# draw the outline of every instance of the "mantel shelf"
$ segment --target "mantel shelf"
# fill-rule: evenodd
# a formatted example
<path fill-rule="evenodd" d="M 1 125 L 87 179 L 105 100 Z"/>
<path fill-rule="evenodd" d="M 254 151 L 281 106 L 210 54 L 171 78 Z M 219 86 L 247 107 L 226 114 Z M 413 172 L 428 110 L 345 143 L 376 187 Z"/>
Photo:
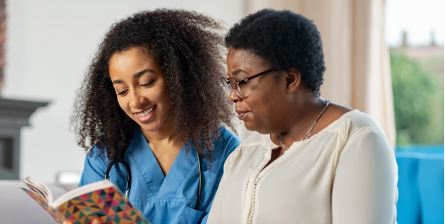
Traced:
<path fill-rule="evenodd" d="M 49 102 L 12 99 L 0 98 L 0 179 L 19 179 L 20 157 L 20 133 L 21 127 L 29 125 L 29 118 L 38 108 L 47 106 Z"/>

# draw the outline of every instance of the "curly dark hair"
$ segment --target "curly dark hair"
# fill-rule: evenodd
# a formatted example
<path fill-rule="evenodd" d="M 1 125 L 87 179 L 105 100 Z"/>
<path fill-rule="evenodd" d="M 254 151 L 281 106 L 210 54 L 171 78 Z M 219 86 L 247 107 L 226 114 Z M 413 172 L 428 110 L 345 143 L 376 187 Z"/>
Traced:
<path fill-rule="evenodd" d="M 81 87 L 78 91 L 71 122 L 77 138 L 77 144 L 87 151 L 94 145 L 101 149 L 103 154 L 106 149 L 108 159 L 122 159 L 130 140 L 139 127 L 119 106 L 109 74 L 108 63 L 113 54 L 135 47 L 145 50 L 159 62 L 166 81 L 170 105 L 170 116 L 174 125 L 177 129 L 180 138 L 185 142 L 191 140 L 200 154 L 208 155 L 213 147 L 213 140 L 218 139 L 220 125 L 224 124 L 234 130 L 232 122 L 233 112 L 219 79 L 224 73 L 222 52 L 224 48 L 222 35 L 223 27 L 216 21 L 204 15 L 190 11 L 166 9 L 159 9 L 152 11 L 143 11 L 135 14 L 128 18 L 114 24 L 107 33 L 94 58 L 85 77 Z"/>
<path fill-rule="evenodd" d="M 249 15 L 233 26 L 229 31 L 225 38 L 225 44 L 227 48 L 244 49 L 251 51 L 255 54 L 269 62 L 276 68 L 280 70 L 287 70 L 291 68 L 295 68 L 301 73 L 303 84 L 319 96 L 319 89 L 323 82 L 323 74 L 326 69 L 324 59 L 323 48 L 320 34 L 315 25 L 312 21 L 299 14 L 286 10 L 281 11 L 270 9 L 264 9 Z"/>

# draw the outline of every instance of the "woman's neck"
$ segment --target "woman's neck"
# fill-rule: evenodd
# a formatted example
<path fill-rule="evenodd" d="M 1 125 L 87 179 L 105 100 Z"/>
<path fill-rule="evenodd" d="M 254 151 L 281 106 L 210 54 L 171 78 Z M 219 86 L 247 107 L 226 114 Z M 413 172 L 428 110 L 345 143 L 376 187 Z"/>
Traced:
<path fill-rule="evenodd" d="M 181 140 L 179 134 L 176 129 L 171 126 L 164 124 L 162 128 L 158 130 L 153 132 L 149 132 L 145 131 L 142 132 L 154 155 L 164 175 L 167 175 L 171 167 L 182 148 L 185 142 Z"/>
<path fill-rule="evenodd" d="M 171 147 L 180 145 L 182 146 L 185 142 L 182 141 L 177 130 L 172 123 L 171 120 L 167 120 L 162 126 L 162 127 L 155 131 L 149 131 L 141 130 L 145 138 L 149 144 L 153 151 L 158 150 L 156 146 L 167 147 L 171 148 Z"/>
<path fill-rule="evenodd" d="M 284 145 L 289 147 L 293 142 L 302 140 L 308 133 L 317 118 L 326 106 L 327 101 L 319 97 L 312 97 L 314 98 L 309 97 L 300 101 L 302 103 L 295 104 L 296 106 L 291 109 L 289 115 L 291 120 L 287 123 L 291 124 L 281 132 L 272 137 L 275 141 L 279 143 L 280 138 Z"/>

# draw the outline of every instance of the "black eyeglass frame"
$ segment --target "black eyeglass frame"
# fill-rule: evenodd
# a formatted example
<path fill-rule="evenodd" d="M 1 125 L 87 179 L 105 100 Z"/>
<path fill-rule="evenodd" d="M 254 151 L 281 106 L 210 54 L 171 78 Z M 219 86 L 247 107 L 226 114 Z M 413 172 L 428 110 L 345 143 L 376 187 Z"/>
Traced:
<path fill-rule="evenodd" d="M 267 74 L 273 71 L 278 71 L 278 69 L 273 67 L 267 70 L 254 75 L 240 81 L 237 81 L 228 76 L 228 78 L 222 77 L 221 78 L 222 81 L 224 86 L 226 86 L 226 89 L 229 93 L 230 95 L 230 91 L 233 89 L 235 91 L 236 95 L 242 99 L 244 98 L 243 94 L 241 92 L 241 86 L 247 83 L 248 81 L 260 76 L 263 75 Z M 233 84 L 235 84 L 237 88 L 234 88 L 234 86 L 232 86 L 232 84 L 231 80 L 233 80 Z M 238 90 L 239 88 L 239 92 Z"/>

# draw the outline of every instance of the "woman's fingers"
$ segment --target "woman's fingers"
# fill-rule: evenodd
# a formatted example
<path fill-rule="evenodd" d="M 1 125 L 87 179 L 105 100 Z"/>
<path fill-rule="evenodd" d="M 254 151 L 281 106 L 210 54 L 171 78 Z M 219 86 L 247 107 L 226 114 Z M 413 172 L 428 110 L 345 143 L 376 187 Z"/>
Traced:
<path fill-rule="evenodd" d="M 100 219 L 95 219 L 90 223 L 93 224 L 103 224 L 98 220 Z M 63 224 L 72 224 L 72 222 L 68 221 L 64 221 Z"/>
<path fill-rule="evenodd" d="M 98 220 L 100 219 L 94 219 L 91 224 L 103 224 Z"/>

